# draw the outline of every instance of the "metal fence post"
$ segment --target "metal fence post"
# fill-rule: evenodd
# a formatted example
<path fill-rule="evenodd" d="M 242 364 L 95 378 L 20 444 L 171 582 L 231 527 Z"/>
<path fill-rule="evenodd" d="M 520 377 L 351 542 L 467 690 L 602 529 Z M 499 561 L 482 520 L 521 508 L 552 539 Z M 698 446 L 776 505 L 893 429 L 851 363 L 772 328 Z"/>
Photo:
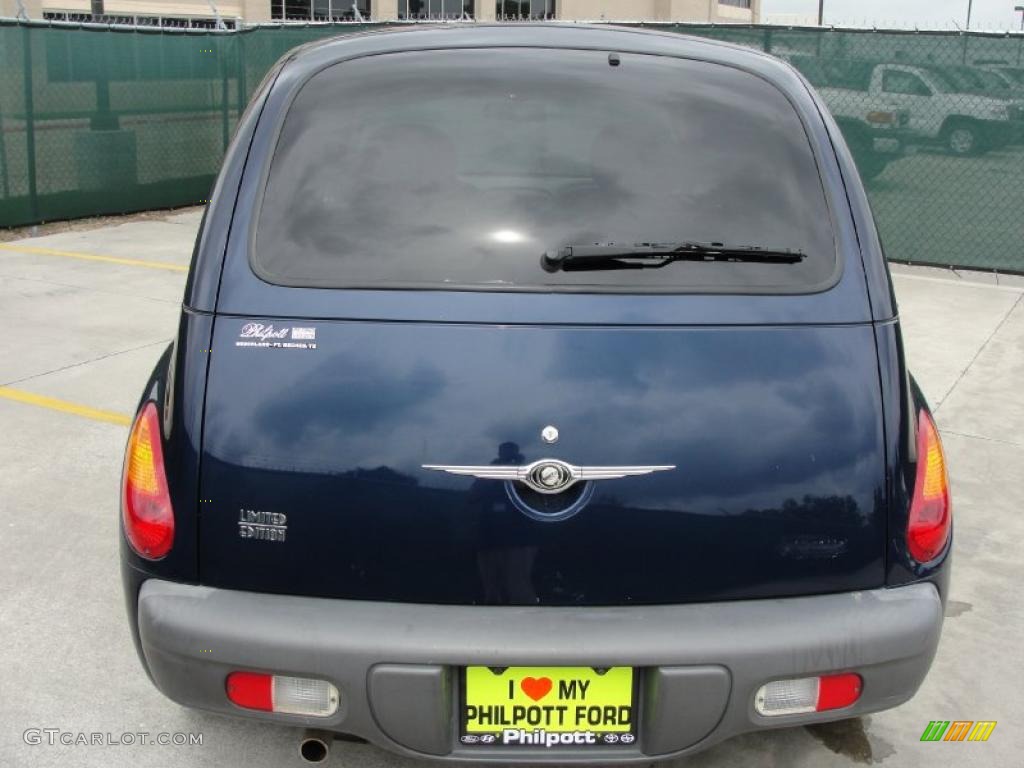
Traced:
<path fill-rule="evenodd" d="M 237 87 L 238 97 L 237 114 L 239 122 L 247 104 L 246 68 L 245 47 L 245 32 L 241 30 L 236 31 L 238 70 L 237 79 Z"/>
<path fill-rule="evenodd" d="M 38 221 L 39 217 L 38 213 L 39 209 L 37 191 L 34 113 L 34 102 L 32 68 L 31 33 L 31 27 L 27 24 L 23 24 L 23 67 L 25 111 L 28 190 L 31 217 L 33 221 Z"/>
<path fill-rule="evenodd" d="M 0 130 L 0 167 L 2 167 L 2 196 L 6 198 L 10 197 L 8 162 L 5 139 L 2 130 Z M 2 104 L 0 104 L 0 126 L 3 126 L 3 115 Z"/>
<path fill-rule="evenodd" d="M 223 35 L 215 35 L 212 39 L 217 40 L 217 46 L 221 84 L 222 132 L 222 143 L 225 153 L 230 140 L 229 103 L 228 69 L 225 59 L 225 49 L 227 37 Z"/>

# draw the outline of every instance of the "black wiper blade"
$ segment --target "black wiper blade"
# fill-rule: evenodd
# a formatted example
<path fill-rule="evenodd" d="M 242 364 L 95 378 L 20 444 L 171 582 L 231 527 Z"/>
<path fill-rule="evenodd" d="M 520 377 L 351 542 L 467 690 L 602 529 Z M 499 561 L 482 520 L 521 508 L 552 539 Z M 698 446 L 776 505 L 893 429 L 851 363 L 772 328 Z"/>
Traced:
<path fill-rule="evenodd" d="M 734 246 L 716 242 L 706 243 L 685 241 L 668 243 L 637 243 L 630 245 L 603 243 L 588 245 L 567 245 L 541 255 L 541 266 L 547 272 L 662 268 L 672 263 L 681 261 L 702 262 L 739 262 L 781 264 L 796 264 L 807 258 L 802 251 L 787 249 L 775 249 L 756 246 Z"/>

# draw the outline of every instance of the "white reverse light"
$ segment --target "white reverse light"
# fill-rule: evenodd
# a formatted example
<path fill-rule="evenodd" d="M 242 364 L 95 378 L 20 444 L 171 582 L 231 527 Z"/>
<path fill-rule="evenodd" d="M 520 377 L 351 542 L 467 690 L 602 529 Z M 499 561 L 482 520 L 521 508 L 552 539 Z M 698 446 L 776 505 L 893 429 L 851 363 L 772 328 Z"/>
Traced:
<path fill-rule="evenodd" d="M 760 714 L 765 716 L 782 715 L 815 712 L 818 694 L 818 677 L 807 678 L 773 681 L 761 687 L 758 691 L 755 698 L 755 707 Z"/>
<path fill-rule="evenodd" d="M 273 711 L 292 714 L 320 716 L 328 716 L 337 711 L 339 704 L 339 694 L 337 688 L 329 682 L 321 680 L 274 675 L 273 680 Z"/>

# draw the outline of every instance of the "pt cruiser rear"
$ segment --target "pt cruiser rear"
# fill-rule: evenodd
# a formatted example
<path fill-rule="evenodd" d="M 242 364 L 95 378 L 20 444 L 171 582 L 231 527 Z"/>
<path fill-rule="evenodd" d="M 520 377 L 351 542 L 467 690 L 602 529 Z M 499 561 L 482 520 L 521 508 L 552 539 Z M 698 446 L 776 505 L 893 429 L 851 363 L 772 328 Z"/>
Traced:
<path fill-rule="evenodd" d="M 815 94 L 790 66 L 758 53 L 681 36 L 607 28 L 516 25 L 360 34 L 298 49 L 270 72 L 239 125 L 201 227 L 176 338 L 148 383 L 128 444 L 122 496 L 123 576 L 130 621 L 143 664 L 159 690 L 183 705 L 312 729 L 302 754 L 322 759 L 331 736 L 344 733 L 404 754 L 454 760 L 636 762 L 694 752 L 738 733 L 857 716 L 906 702 L 922 682 L 938 645 L 949 567 L 951 512 L 943 455 L 932 417 L 906 369 L 890 278 L 860 180 L 841 135 Z"/>

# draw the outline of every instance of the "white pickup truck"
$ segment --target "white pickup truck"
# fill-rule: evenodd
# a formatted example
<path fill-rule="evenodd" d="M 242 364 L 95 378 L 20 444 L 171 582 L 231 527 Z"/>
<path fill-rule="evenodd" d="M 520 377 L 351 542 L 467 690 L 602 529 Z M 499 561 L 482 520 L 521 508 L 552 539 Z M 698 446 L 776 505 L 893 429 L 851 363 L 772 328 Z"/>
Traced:
<path fill-rule="evenodd" d="M 782 57 L 800 71 L 822 96 L 853 154 L 863 179 L 868 180 L 875 178 L 893 161 L 904 155 L 908 136 L 909 112 L 899 108 L 895 102 L 879 94 L 868 93 L 867 88 L 857 89 L 859 67 L 853 62 L 832 60 L 796 54 L 783 54 Z M 869 78 L 866 73 L 862 78 L 866 84 Z M 856 91 L 851 97 L 850 89 Z"/>
<path fill-rule="evenodd" d="M 938 68 L 899 63 L 873 63 L 853 61 L 821 61 L 826 80 L 816 86 L 831 111 L 837 116 L 862 113 L 866 110 L 893 110 L 907 115 L 904 138 L 908 143 L 941 145 L 953 154 L 972 155 L 1006 144 L 1019 136 L 1019 128 L 1024 109 L 1016 102 L 990 94 L 967 92 Z M 794 65 L 802 69 L 801 62 L 793 61 Z"/>

